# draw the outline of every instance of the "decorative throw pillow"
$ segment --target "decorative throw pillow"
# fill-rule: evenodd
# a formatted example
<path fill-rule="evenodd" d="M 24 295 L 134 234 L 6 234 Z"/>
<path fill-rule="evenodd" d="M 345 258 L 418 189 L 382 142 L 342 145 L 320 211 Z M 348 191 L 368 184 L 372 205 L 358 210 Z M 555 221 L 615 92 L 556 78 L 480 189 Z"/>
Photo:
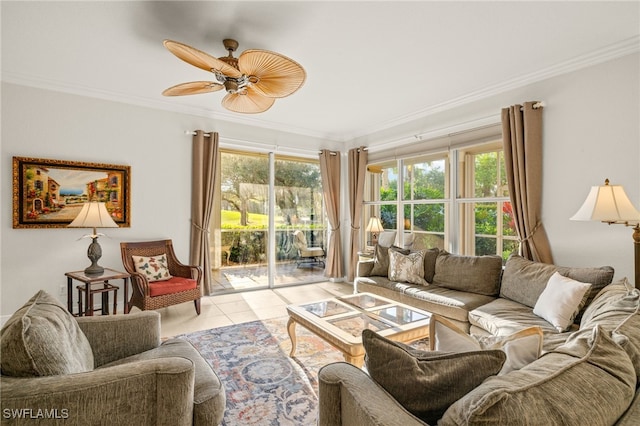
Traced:
<path fill-rule="evenodd" d="M 485 350 L 503 350 L 506 355 L 506 361 L 498 375 L 502 375 L 514 370 L 518 370 L 539 358 L 542 350 L 543 342 L 543 333 L 541 328 L 536 326 L 520 330 L 508 336 L 473 336 L 467 334 L 452 322 L 437 315 L 432 315 L 430 322 L 430 349 L 435 351 L 454 352 L 463 352 Z"/>
<path fill-rule="evenodd" d="M 538 299 L 533 309 L 533 313 L 549 322 L 560 332 L 568 330 L 578 312 L 584 306 L 591 284 L 580 282 L 561 275 L 556 271 L 548 281 L 547 285 Z"/>
<path fill-rule="evenodd" d="M 94 369 L 94 357 L 89 342 L 76 321 L 63 305 L 52 296 L 42 290 L 37 293 L 22 307 L 13 314 L 5 324 L 0 332 L 1 369 L 3 375 L 20 377 L 49 376 L 86 372 Z"/>
<path fill-rule="evenodd" d="M 501 350 L 491 350 L 475 352 L 452 353 L 421 351 L 383 337 L 371 330 L 365 329 L 362 333 L 362 341 L 366 352 L 365 361 L 367 370 L 372 378 L 388 392 L 407 410 L 429 424 L 435 424 L 450 405 L 480 384 L 488 377 L 498 373 L 505 361 L 506 355 Z"/>
<path fill-rule="evenodd" d="M 397 251 L 389 250 L 389 268 L 388 277 L 390 281 L 399 282 L 403 282 L 422 285 L 426 285 L 428 284 L 426 280 L 424 280 L 424 263 L 425 251 L 423 250 L 407 254 L 406 255 Z"/>
<path fill-rule="evenodd" d="M 374 265 L 370 274 L 372 276 L 382 276 L 387 277 L 389 273 L 389 251 L 396 251 L 407 255 L 411 251 L 402 249 L 396 246 L 386 247 L 379 244 L 375 246 L 374 253 Z"/>
<path fill-rule="evenodd" d="M 136 272 L 143 274 L 149 282 L 161 281 L 168 280 L 173 277 L 169 274 L 168 260 L 165 254 L 148 257 L 140 256 L 132 256 Z"/>

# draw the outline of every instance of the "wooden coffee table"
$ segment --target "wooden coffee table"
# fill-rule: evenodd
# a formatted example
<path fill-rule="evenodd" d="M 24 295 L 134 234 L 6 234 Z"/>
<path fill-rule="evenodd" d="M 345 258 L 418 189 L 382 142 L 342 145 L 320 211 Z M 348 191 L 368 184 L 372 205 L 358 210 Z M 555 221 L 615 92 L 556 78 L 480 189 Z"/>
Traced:
<path fill-rule="evenodd" d="M 429 336 L 429 327 L 430 313 L 371 293 L 360 293 L 352 295 L 296 305 L 286 306 L 289 317 L 287 328 L 292 344 L 290 356 L 295 356 L 296 342 L 295 325 L 299 324 L 323 339 L 342 352 L 346 361 L 358 367 L 362 366 L 365 353 L 362 343 L 361 333 L 366 327 L 391 340 L 408 343 L 425 338 Z"/>

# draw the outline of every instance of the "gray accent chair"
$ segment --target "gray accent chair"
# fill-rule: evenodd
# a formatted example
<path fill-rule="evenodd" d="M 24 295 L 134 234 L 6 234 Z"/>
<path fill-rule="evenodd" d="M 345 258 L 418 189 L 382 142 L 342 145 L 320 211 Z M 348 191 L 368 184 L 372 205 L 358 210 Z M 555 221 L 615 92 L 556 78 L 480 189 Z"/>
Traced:
<path fill-rule="evenodd" d="M 157 312 L 147 311 L 115 316 L 72 317 L 54 297 L 40 291 L 8 320 L 0 333 L 0 340 L 2 375 L 0 379 L 0 405 L 3 425 L 40 424 L 90 425 L 95 424 L 132 425 L 214 425 L 222 422 L 226 401 L 225 390 L 215 372 L 190 343 L 183 339 L 171 339 L 161 343 L 160 332 L 160 316 Z"/>

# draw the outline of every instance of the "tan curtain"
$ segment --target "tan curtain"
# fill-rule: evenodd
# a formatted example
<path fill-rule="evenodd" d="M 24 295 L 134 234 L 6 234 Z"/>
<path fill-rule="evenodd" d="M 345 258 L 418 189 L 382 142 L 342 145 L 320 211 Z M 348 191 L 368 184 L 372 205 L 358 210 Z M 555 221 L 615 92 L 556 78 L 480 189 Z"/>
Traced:
<path fill-rule="evenodd" d="M 358 259 L 358 252 L 360 249 L 360 231 L 361 215 L 364 191 L 365 175 L 368 158 L 368 154 L 363 146 L 349 150 L 348 156 L 348 169 L 350 206 L 349 204 L 351 225 L 350 238 L 348 274 L 348 281 L 353 281 L 355 274 L 355 269 Z"/>
<path fill-rule="evenodd" d="M 324 202 L 330 226 L 328 237 L 328 247 L 326 257 L 326 261 L 325 276 L 332 278 L 343 278 L 343 268 L 341 242 L 340 233 L 340 153 L 332 152 L 328 150 L 322 150 L 319 156 L 322 181 Z"/>
<path fill-rule="evenodd" d="M 201 267 L 203 271 L 203 281 L 202 285 L 204 294 L 208 295 L 212 293 L 211 282 L 211 267 L 209 241 L 209 228 L 213 205 L 215 190 L 217 186 L 215 168 L 218 163 L 219 149 L 218 151 L 219 139 L 218 133 L 211 133 L 207 137 L 202 130 L 197 130 L 192 143 L 192 181 L 191 216 L 190 263 Z"/>
<path fill-rule="evenodd" d="M 553 263 L 550 245 L 541 220 L 542 178 L 542 107 L 534 108 L 535 102 L 526 102 L 523 106 L 517 105 L 502 109 L 501 117 L 506 171 L 508 182 L 509 193 L 512 205 L 516 228 L 520 241 L 520 254 L 530 260 L 547 263 Z"/>

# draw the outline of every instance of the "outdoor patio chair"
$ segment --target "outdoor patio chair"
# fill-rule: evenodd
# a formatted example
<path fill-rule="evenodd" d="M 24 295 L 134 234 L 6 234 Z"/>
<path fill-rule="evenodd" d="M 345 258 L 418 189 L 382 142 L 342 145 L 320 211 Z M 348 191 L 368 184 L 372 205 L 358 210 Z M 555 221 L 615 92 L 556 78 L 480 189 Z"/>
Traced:
<path fill-rule="evenodd" d="M 297 267 L 304 265 L 314 266 L 318 265 L 324 268 L 325 266 L 324 260 L 325 254 L 324 250 L 320 247 L 308 247 L 307 239 L 304 232 L 300 230 L 296 230 L 293 234 L 294 237 L 293 244 L 298 251 Z"/>

